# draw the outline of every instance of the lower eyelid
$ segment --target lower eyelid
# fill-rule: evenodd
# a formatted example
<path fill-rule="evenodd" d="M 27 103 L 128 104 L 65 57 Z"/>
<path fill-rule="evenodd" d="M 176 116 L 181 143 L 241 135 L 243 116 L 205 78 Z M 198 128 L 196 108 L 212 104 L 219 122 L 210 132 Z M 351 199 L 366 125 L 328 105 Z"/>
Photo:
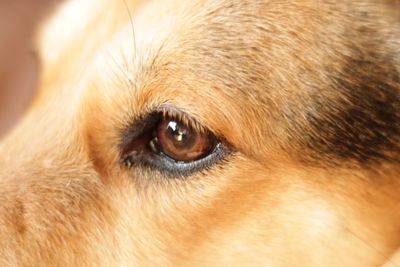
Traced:
<path fill-rule="evenodd" d="M 141 153 L 129 156 L 130 163 L 125 165 L 129 166 L 127 167 L 133 166 L 149 168 L 159 172 L 164 176 L 172 178 L 184 178 L 193 175 L 194 173 L 206 170 L 210 168 L 215 164 L 222 160 L 230 154 L 231 150 L 220 143 L 217 146 L 212 153 L 205 157 L 199 160 L 190 162 L 177 162 L 167 156 L 156 154 Z"/>

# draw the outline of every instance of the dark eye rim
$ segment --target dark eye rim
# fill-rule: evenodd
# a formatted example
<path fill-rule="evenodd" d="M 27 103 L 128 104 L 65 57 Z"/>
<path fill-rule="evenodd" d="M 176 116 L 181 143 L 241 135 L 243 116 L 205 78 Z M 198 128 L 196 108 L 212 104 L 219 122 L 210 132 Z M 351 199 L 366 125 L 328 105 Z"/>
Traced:
<path fill-rule="evenodd" d="M 125 167 L 130 168 L 139 167 L 158 172 L 167 177 L 187 177 L 197 172 L 201 172 L 206 171 L 218 163 L 223 163 L 226 158 L 234 151 L 231 146 L 224 138 L 217 135 L 200 124 L 191 116 L 175 107 L 169 107 L 161 106 L 139 117 L 123 131 L 121 141 L 119 146 L 121 152 L 120 161 Z M 193 161 L 186 162 L 182 161 L 178 161 L 159 151 L 157 154 L 144 147 L 142 151 L 129 151 L 130 144 L 143 135 L 152 132 L 161 120 L 166 118 L 178 120 L 192 128 L 207 131 L 217 139 L 217 143 L 214 149 L 204 157 Z"/>
<path fill-rule="evenodd" d="M 188 162 L 176 161 L 172 159 L 166 155 L 162 154 L 153 154 L 149 153 L 143 154 L 126 155 L 126 156 L 123 160 L 124 165 L 130 168 L 138 167 L 143 168 L 154 171 L 156 171 L 169 178 L 184 178 L 192 175 L 198 172 L 204 172 L 208 170 L 218 163 L 223 161 L 230 152 L 225 146 L 218 144 L 213 152 L 202 158 L 195 161 Z"/>

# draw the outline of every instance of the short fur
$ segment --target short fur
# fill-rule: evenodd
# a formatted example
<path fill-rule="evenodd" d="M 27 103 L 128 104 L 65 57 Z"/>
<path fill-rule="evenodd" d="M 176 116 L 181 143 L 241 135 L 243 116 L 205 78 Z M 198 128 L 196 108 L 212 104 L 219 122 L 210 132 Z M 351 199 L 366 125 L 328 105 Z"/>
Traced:
<path fill-rule="evenodd" d="M 400 266 L 400 22 L 399 1 L 347 0 L 343 1 L 209 0 L 117 1 L 73 0 L 67 2 L 45 23 L 38 37 L 38 51 L 43 62 L 38 95 L 21 123 L 0 145 L 0 266 L 337 266 Z M 160 106 L 169 106 L 183 111 L 227 142 L 233 152 L 228 157 L 208 168 L 185 177 L 168 177 L 159 172 L 123 164 L 124 142 L 141 120 Z"/>

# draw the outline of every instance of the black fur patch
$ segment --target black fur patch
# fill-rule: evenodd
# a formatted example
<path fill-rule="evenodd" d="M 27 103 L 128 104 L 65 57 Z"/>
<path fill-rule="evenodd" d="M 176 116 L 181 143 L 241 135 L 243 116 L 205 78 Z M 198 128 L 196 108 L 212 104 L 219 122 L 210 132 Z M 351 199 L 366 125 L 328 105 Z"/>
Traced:
<path fill-rule="evenodd" d="M 388 55 L 383 56 L 376 53 L 380 47 L 374 49 L 369 48 L 367 52 L 354 50 L 352 56 L 345 59 L 341 72 L 330 74 L 331 82 L 330 90 L 334 90 L 338 97 L 333 99 L 317 98 L 319 103 L 314 103 L 321 110 L 306 117 L 312 129 L 305 143 L 319 158 L 328 156 L 332 162 L 356 161 L 364 165 L 373 162 L 400 162 L 400 75 L 393 62 L 393 58 Z"/>

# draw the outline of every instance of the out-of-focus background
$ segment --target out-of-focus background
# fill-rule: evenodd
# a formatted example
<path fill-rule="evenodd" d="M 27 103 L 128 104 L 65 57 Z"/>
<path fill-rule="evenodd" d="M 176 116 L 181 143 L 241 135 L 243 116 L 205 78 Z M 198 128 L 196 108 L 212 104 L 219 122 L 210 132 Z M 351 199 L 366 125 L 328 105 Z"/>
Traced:
<path fill-rule="evenodd" d="M 36 59 L 33 38 L 41 22 L 56 6 L 60 0 L 2 0 L 0 3 L 0 140 L 18 122 L 33 96 L 35 92 L 38 72 L 40 68 L 39 62 Z"/>

